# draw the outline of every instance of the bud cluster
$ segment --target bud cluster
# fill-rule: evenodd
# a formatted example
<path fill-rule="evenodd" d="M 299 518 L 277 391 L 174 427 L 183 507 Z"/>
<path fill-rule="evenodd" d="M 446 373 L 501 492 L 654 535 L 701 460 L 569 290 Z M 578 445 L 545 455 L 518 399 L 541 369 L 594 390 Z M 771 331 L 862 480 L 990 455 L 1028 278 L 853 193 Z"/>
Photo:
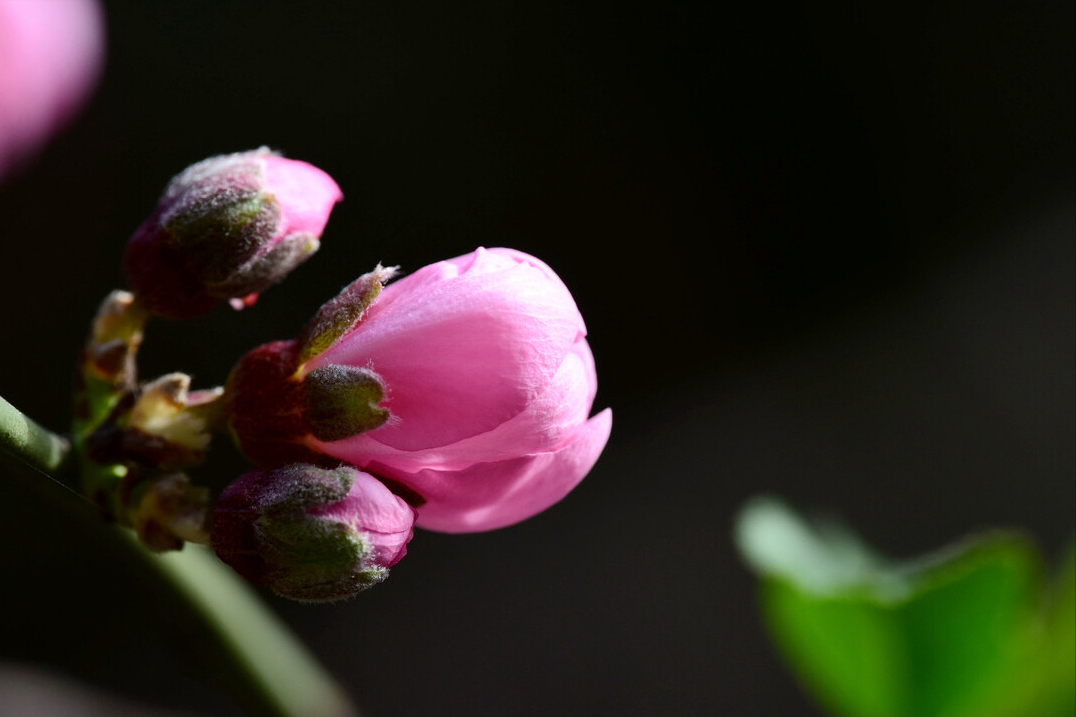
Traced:
<path fill-rule="evenodd" d="M 347 598 L 382 580 L 405 553 L 414 526 L 451 533 L 493 530 L 525 520 L 558 502 L 591 470 L 609 438 L 610 410 L 589 417 L 598 384 L 583 320 L 568 289 L 547 264 L 512 249 L 484 249 L 428 266 L 395 282 L 396 268 L 375 267 L 326 303 L 294 338 L 265 344 L 240 357 L 223 388 L 191 392 L 189 376 L 177 372 L 140 385 L 134 368 L 145 322 L 151 315 L 174 319 L 197 317 L 222 299 L 241 309 L 314 252 L 340 190 L 320 169 L 261 150 L 206 159 L 171 180 L 157 207 L 128 242 L 124 263 L 132 293 L 116 292 L 103 304 L 81 358 L 74 430 L 87 492 L 108 516 L 134 528 L 147 546 L 155 550 L 178 549 L 187 541 L 206 543 L 241 575 L 296 600 L 319 601 Z M 214 432 L 227 432 L 254 467 L 214 496 L 187 473 L 204 462 Z"/>

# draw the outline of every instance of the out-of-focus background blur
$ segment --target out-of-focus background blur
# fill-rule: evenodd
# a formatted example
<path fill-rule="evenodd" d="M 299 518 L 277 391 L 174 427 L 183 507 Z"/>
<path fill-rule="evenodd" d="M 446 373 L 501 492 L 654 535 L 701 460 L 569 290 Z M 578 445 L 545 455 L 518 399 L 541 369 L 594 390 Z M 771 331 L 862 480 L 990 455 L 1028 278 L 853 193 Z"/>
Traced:
<path fill-rule="evenodd" d="M 235 359 L 255 344 L 290 336 L 324 300 L 379 261 L 409 270 L 483 246 L 513 246 L 545 259 L 570 286 L 587 321 L 601 381 L 596 408 L 614 407 L 613 437 L 593 473 L 562 503 L 524 524 L 487 534 L 456 536 L 419 532 L 389 581 L 350 603 L 311 607 L 267 597 L 370 715 L 819 715 L 783 667 L 760 626 L 753 579 L 730 544 L 731 516 L 749 496 L 763 492 L 842 516 L 889 556 L 911 556 L 988 526 L 1023 527 L 1056 558 L 1072 535 L 1076 498 L 1073 9 L 1068 3 L 931 3 L 924 7 L 830 3 L 587 6 L 579 3 L 224 3 L 107 3 L 108 58 L 102 82 L 82 114 L 27 167 L 0 186 L 0 394 L 58 431 L 68 423 L 73 359 L 97 302 L 122 281 L 119 253 L 172 174 L 205 156 L 267 145 L 328 170 L 345 192 L 314 258 L 242 314 L 223 307 L 193 324 L 152 323 L 141 364 L 146 376 L 184 369 L 202 386 L 221 383 Z M 154 705 L 203 714 L 229 714 L 234 709 L 209 672 L 187 659 L 185 639 L 106 557 L 90 552 L 33 497 L 0 481 L 0 659 Z M 220 482 L 243 466 L 224 446 Z"/>

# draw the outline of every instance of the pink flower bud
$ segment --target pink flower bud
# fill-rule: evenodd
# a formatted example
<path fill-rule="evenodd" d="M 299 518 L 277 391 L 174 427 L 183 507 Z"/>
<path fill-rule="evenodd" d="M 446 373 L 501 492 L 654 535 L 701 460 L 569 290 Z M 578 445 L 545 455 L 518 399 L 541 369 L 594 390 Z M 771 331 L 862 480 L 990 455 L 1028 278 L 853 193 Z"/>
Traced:
<path fill-rule="evenodd" d="M 412 535 L 414 510 L 376 479 L 347 465 L 327 470 L 308 465 L 296 464 L 269 471 L 255 470 L 242 475 L 223 491 L 212 510 L 211 543 L 218 557 L 250 581 L 267 585 L 283 596 L 306 601 L 330 601 L 350 597 L 388 577 L 388 569 L 403 558 Z"/>
<path fill-rule="evenodd" d="M 560 500 L 588 473 L 606 444 L 612 423 L 609 409 L 588 420 L 598 383 L 583 320 L 567 288 L 548 266 L 531 256 L 509 249 L 483 250 L 429 266 L 380 290 L 377 272 L 362 278 L 322 310 L 299 340 L 266 345 L 245 356 L 233 372 L 227 391 L 233 431 L 244 454 L 262 465 L 297 459 L 326 463 L 336 460 L 356 465 L 386 481 L 418 507 L 418 526 L 445 532 L 477 532 L 513 524 L 538 513 Z M 311 395 L 327 393 L 325 372 L 353 372 L 351 400 L 338 400 L 338 420 L 329 426 L 321 406 L 309 405 Z M 335 428 L 343 423 L 355 427 L 345 437 Z M 350 291 L 354 311 L 342 319 Z M 313 380 L 323 387 L 316 392 L 305 385 Z"/>
<path fill-rule="evenodd" d="M 0 0 L 0 176 L 39 147 L 85 98 L 98 76 L 104 59 L 104 21 L 96 0 L 53 0 L 49 2 L 18 0 Z"/>
<path fill-rule="evenodd" d="M 128 282 L 140 301 L 154 313 L 171 318 L 189 318 L 204 313 L 219 300 L 227 298 L 236 310 L 255 301 L 257 294 L 283 278 L 316 251 L 333 205 L 343 197 L 337 185 L 325 172 L 309 164 L 280 157 L 263 148 L 255 151 L 213 157 L 191 166 L 171 180 L 153 213 L 128 241 L 124 263 Z"/>

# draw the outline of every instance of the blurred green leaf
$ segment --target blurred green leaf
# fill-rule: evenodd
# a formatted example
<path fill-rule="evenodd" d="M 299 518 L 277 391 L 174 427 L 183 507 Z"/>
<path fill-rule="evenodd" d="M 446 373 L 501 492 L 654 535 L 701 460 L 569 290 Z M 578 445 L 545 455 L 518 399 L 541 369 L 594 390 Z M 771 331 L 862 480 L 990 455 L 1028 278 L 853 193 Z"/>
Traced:
<path fill-rule="evenodd" d="M 1072 563 L 1049 598 L 1043 588 L 1039 555 L 1029 540 L 1017 534 L 997 532 L 975 537 L 914 561 L 894 562 L 877 555 L 854 534 L 833 522 L 808 523 L 779 501 L 758 498 L 745 507 L 737 520 L 736 539 L 745 559 L 761 577 L 763 613 L 774 640 L 810 692 L 833 713 L 842 717 L 1067 717 L 1073 714 L 1075 644 Z"/>
<path fill-rule="evenodd" d="M 1070 549 L 1053 595 L 1053 602 L 1044 633 L 1051 648 L 1045 658 L 1050 676 L 1045 690 L 1051 714 L 1070 716 L 1076 714 L 1076 649 L 1076 543 Z"/>

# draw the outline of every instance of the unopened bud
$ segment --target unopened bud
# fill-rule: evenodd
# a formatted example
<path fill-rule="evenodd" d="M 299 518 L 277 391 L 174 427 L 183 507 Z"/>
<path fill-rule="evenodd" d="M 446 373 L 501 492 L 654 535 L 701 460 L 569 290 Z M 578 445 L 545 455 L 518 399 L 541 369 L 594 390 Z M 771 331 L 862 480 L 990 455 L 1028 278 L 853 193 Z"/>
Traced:
<path fill-rule="evenodd" d="M 267 585 L 282 596 L 304 601 L 331 601 L 351 597 L 386 578 L 390 568 L 406 554 L 406 545 L 412 537 L 414 510 L 373 476 L 346 465 L 327 470 L 304 464 L 294 464 L 270 471 L 256 470 L 244 474 L 224 490 L 212 511 L 211 542 L 218 557 L 250 581 Z"/>
<path fill-rule="evenodd" d="M 189 318 L 204 313 L 219 300 L 228 300 L 237 309 L 253 303 L 259 293 L 278 281 L 316 251 L 333 205 L 343 197 L 337 185 L 325 172 L 307 163 L 282 158 L 265 149 L 213 157 L 191 166 L 171 180 L 151 217 L 134 233 L 127 246 L 124 264 L 128 282 L 142 304 L 154 313 L 171 318 Z"/>

